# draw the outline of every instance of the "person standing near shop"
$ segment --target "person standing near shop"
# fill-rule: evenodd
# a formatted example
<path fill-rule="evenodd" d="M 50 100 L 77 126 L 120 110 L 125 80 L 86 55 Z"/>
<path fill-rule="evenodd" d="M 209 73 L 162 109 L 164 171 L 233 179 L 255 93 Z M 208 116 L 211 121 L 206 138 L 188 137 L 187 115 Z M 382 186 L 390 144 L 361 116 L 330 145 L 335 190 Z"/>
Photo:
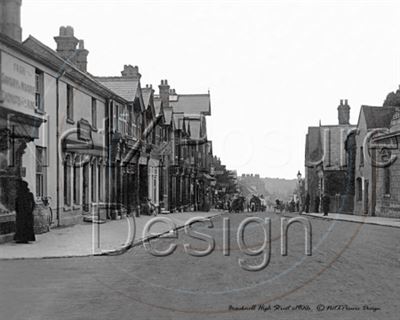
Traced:
<path fill-rule="evenodd" d="M 34 222 L 33 211 L 35 206 L 34 197 L 30 191 L 26 182 L 22 180 L 18 180 L 18 186 L 17 195 L 15 204 L 16 212 L 16 231 L 14 239 L 17 243 L 27 243 L 30 241 L 35 241 L 34 228 Z"/>
<path fill-rule="evenodd" d="M 322 198 L 322 203 L 323 215 L 326 216 L 328 215 L 330 203 L 330 198 L 328 194 L 326 193 L 325 193 Z"/>
<path fill-rule="evenodd" d="M 320 196 L 318 193 L 315 198 L 314 207 L 314 211 L 315 213 L 319 213 L 320 207 Z"/>

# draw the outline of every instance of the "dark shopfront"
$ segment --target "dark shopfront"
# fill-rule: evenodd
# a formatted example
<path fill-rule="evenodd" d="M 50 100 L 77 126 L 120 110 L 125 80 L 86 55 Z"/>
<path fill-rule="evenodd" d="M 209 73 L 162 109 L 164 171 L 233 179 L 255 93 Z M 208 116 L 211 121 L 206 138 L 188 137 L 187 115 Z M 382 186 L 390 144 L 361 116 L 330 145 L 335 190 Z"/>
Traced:
<path fill-rule="evenodd" d="M 15 202 L 18 180 L 25 177 L 26 169 L 23 165 L 22 158 L 26 150 L 27 144 L 37 138 L 39 133 L 38 129 L 44 121 L 40 118 L 21 113 L 5 108 L 0 105 L 0 243 L 11 240 L 15 231 Z"/>

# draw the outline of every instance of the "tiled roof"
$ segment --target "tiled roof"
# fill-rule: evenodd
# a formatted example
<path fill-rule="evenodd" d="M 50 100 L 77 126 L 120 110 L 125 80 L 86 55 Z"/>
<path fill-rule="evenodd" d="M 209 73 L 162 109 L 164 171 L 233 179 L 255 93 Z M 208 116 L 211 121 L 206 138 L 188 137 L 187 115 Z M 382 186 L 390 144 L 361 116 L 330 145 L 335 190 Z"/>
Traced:
<path fill-rule="evenodd" d="M 393 115 L 395 111 L 396 107 L 385 106 L 385 107 L 362 106 L 360 112 L 365 114 L 364 115 L 366 123 L 368 129 L 373 128 L 389 128 Z"/>
<path fill-rule="evenodd" d="M 139 81 L 138 79 L 122 77 L 96 77 L 97 82 L 98 81 L 111 90 L 126 100 L 130 102 L 134 101 L 137 95 L 138 90 L 139 86 Z"/>
<path fill-rule="evenodd" d="M 211 115 L 211 111 L 210 94 L 185 94 L 183 95 L 178 95 L 178 99 L 175 101 L 170 101 L 170 104 L 173 108 L 175 112 L 183 112 L 186 114 L 196 114 L 196 115 L 200 114 Z"/>

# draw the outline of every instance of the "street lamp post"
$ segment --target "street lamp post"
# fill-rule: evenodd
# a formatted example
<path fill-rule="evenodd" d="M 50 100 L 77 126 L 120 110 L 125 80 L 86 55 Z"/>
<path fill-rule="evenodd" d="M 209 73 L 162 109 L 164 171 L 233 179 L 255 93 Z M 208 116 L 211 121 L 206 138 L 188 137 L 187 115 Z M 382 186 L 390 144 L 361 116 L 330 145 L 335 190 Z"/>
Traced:
<path fill-rule="evenodd" d="M 300 213 L 303 209 L 304 205 L 304 179 L 302 179 L 302 175 L 300 171 L 300 169 L 297 174 L 298 183 L 297 194 L 298 192 L 299 206 L 299 211 Z"/>
<path fill-rule="evenodd" d="M 317 172 L 319 180 L 319 195 L 320 199 L 319 206 L 319 211 L 321 211 L 322 205 L 322 198 L 324 191 L 324 184 L 323 180 L 324 176 L 323 168 L 319 167 Z"/>

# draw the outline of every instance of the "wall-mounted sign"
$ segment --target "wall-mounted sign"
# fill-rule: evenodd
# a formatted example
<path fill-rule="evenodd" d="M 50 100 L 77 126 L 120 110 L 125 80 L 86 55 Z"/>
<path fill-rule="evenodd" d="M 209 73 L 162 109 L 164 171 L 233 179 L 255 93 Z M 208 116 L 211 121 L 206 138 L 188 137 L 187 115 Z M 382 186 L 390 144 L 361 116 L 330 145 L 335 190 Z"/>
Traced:
<path fill-rule="evenodd" d="M 91 141 L 92 139 L 91 132 L 92 134 L 92 129 L 90 124 L 87 120 L 83 119 L 82 119 L 77 123 L 78 131 L 78 139 L 80 140 L 87 141 Z"/>
<path fill-rule="evenodd" d="M 4 52 L 1 52 L 1 96 L 4 104 L 7 108 L 23 112 L 29 110 L 33 111 L 35 108 L 35 75 L 36 77 L 35 68 L 12 56 Z"/>

